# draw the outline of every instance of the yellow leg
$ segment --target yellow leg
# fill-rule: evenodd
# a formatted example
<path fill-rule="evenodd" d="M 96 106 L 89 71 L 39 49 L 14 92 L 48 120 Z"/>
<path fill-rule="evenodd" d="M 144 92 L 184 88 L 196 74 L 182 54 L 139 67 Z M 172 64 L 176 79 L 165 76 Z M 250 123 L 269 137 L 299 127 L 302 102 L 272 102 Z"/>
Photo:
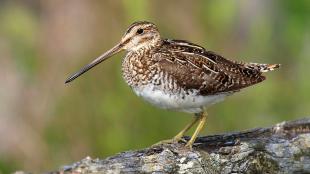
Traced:
<path fill-rule="evenodd" d="M 174 138 L 166 140 L 163 140 L 151 146 L 156 146 L 161 144 L 170 143 L 176 143 L 181 140 L 182 140 L 182 138 L 187 131 L 196 123 L 197 123 L 201 116 L 195 116 L 191 122 L 185 126 L 186 127 L 175 136 L 174 137 Z"/>
<path fill-rule="evenodd" d="M 200 121 L 194 133 L 191 138 L 187 143 L 185 146 L 190 148 L 191 150 L 192 148 L 192 146 L 196 139 L 199 133 L 203 128 L 206 122 L 207 117 L 207 113 L 205 112 L 203 113 L 201 113 L 200 118 L 199 116 Z"/>
<path fill-rule="evenodd" d="M 197 123 L 197 122 L 200 118 L 200 116 L 194 116 L 193 120 L 191 121 L 193 122 L 191 122 L 185 126 L 185 128 L 178 133 L 173 139 L 176 141 L 177 141 L 181 140 L 184 135 L 193 125 Z"/>

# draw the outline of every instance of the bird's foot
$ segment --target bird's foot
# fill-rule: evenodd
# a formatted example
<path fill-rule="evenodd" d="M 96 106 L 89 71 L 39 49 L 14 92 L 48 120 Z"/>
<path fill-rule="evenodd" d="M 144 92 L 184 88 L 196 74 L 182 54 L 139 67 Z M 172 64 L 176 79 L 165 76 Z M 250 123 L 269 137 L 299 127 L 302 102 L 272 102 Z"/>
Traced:
<path fill-rule="evenodd" d="M 180 142 L 180 141 L 186 143 L 187 141 L 181 137 L 182 138 L 178 137 L 173 137 L 175 138 L 160 141 L 152 145 L 152 147 L 158 146 L 164 144 L 174 144 Z"/>
<path fill-rule="evenodd" d="M 191 152 L 193 149 L 192 147 L 194 142 L 190 140 L 190 141 L 187 142 L 185 146 L 185 147 L 190 149 Z"/>

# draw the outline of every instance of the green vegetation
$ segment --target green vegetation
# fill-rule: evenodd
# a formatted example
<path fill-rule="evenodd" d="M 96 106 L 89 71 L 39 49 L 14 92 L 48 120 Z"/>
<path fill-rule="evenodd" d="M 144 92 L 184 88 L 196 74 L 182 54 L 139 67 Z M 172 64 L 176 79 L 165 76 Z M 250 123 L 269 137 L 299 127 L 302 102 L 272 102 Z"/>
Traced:
<path fill-rule="evenodd" d="M 117 43 L 129 25 L 136 20 L 149 20 L 158 25 L 163 37 L 190 40 L 231 59 L 250 62 L 269 63 L 279 63 L 283 65 L 281 69 L 267 74 L 267 81 L 249 88 L 230 97 L 225 101 L 210 108 L 207 125 L 203 133 L 204 135 L 271 125 L 277 122 L 310 115 L 310 82 L 309 78 L 310 52 L 310 1 L 305 0 L 297 1 L 279 0 L 231 1 L 227 0 L 211 1 L 142 1 L 122 1 L 4 1 L 0 2 L 0 151 L 0 174 L 22 169 L 30 171 L 47 171 L 83 158 L 89 156 L 102 158 L 126 150 L 143 148 L 164 139 L 172 138 L 191 119 L 191 115 L 187 114 L 157 109 L 136 96 L 121 78 L 121 59 L 124 53 L 115 56 L 68 85 L 64 84 L 65 78 Z"/>

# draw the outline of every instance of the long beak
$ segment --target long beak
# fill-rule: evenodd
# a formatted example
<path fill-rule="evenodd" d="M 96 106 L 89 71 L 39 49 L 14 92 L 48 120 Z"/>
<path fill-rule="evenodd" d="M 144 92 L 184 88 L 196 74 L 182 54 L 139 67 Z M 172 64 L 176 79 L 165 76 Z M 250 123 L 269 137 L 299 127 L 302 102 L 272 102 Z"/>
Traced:
<path fill-rule="evenodd" d="M 77 72 L 71 75 L 65 82 L 66 83 L 68 83 L 72 81 L 89 70 L 95 66 L 102 62 L 108 58 L 121 51 L 123 47 L 123 44 L 119 43 L 111 49 L 106 52 L 97 58 Z"/>

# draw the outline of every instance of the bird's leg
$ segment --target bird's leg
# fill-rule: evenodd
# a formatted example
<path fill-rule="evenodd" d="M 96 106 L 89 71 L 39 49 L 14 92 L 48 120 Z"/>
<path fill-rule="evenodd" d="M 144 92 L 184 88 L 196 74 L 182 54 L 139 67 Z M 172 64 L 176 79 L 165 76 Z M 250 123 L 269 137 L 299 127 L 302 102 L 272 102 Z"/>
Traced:
<path fill-rule="evenodd" d="M 185 146 L 190 148 L 191 150 L 192 148 L 192 146 L 196 139 L 199 133 L 203 128 L 206 122 L 207 116 L 207 112 L 202 112 L 200 116 L 201 117 L 198 117 L 200 121 L 194 133 L 191 138 L 187 143 Z"/>
<path fill-rule="evenodd" d="M 173 139 L 174 140 L 177 142 L 182 139 L 182 138 L 187 131 L 195 124 L 197 123 L 197 122 L 200 118 L 200 116 L 194 116 L 193 120 L 188 124 L 186 125 L 184 129 L 179 132 Z"/>
<path fill-rule="evenodd" d="M 196 123 L 197 123 L 198 119 L 199 121 L 201 116 L 199 115 L 200 116 L 195 116 L 191 122 L 185 126 L 186 127 L 175 136 L 171 139 L 165 140 L 163 140 L 151 146 L 154 146 L 167 143 L 175 143 L 181 140 L 182 140 L 182 138 L 187 131 Z"/>

